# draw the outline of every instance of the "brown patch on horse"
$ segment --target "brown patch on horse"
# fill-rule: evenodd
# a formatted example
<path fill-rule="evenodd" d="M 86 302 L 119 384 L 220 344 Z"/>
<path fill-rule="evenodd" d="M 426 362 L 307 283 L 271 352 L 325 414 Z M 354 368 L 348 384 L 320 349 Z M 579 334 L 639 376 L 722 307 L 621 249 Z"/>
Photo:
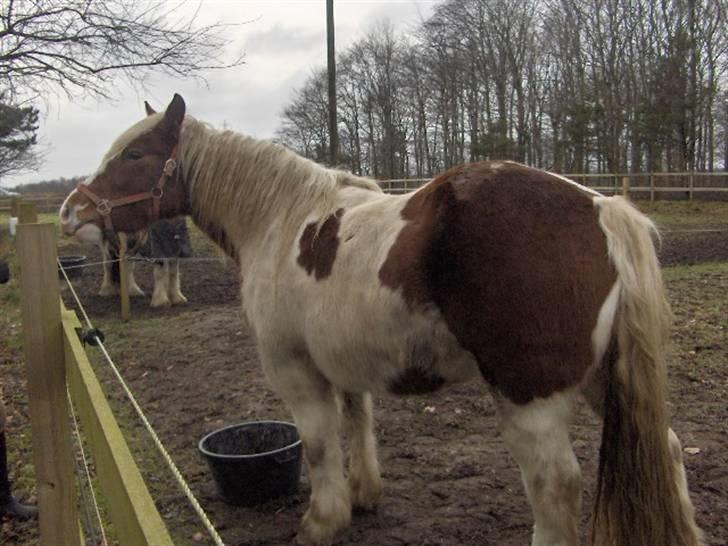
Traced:
<path fill-rule="evenodd" d="M 591 334 L 600 308 L 617 278 L 609 261 L 605 237 L 598 224 L 598 213 L 589 195 L 542 171 L 507 162 L 492 170 L 487 162 L 464 165 L 447 171 L 412 196 L 401 213 L 406 222 L 379 273 L 381 283 L 395 290 L 401 287 L 404 299 L 412 309 L 435 304 L 460 344 L 474 355 L 484 378 L 512 401 L 522 405 L 537 397 L 545 397 L 578 384 L 593 361 Z"/>
<path fill-rule="evenodd" d="M 306 270 L 309 275 L 313 273 L 316 280 L 326 279 L 331 273 L 340 241 L 338 235 L 340 220 L 344 213 L 344 209 L 338 209 L 335 213 L 329 216 L 320 227 L 314 222 L 308 224 L 305 228 L 299 242 L 300 253 L 297 259 L 297 263 Z"/>
<path fill-rule="evenodd" d="M 424 274 L 428 267 L 427 261 L 432 254 L 432 248 L 445 225 L 443 219 L 453 197 L 451 185 L 437 185 L 430 183 L 412 195 L 400 214 L 407 223 L 401 231 L 387 258 L 379 271 L 379 280 L 394 291 L 402 287 L 403 297 L 411 309 L 432 302 L 428 276 Z"/>

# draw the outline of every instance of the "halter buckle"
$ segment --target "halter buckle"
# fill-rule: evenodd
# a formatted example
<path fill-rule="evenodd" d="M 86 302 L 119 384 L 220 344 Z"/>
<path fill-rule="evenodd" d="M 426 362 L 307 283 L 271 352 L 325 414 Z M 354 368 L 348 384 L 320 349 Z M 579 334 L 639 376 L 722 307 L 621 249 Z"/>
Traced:
<path fill-rule="evenodd" d="M 96 208 L 97 212 L 102 216 L 107 216 L 111 213 L 112 207 L 110 203 L 107 199 L 102 199 L 97 203 Z"/>
<path fill-rule="evenodd" d="M 173 158 L 169 158 L 165 163 L 163 170 L 164 175 L 169 176 L 167 177 L 172 176 L 177 165 L 176 160 Z"/>
<path fill-rule="evenodd" d="M 164 191 L 163 193 L 163 188 L 159 187 L 154 187 L 150 192 L 153 198 L 157 199 L 161 199 L 163 197 Z"/>

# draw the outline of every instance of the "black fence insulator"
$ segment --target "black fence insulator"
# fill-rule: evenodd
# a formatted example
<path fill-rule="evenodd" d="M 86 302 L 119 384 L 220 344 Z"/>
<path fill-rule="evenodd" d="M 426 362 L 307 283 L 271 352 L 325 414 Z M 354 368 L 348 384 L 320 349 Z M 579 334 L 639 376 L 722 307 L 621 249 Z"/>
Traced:
<path fill-rule="evenodd" d="M 84 330 L 80 328 L 76 328 L 79 338 L 84 345 L 89 344 L 87 345 L 96 346 L 101 342 L 105 342 L 105 336 L 103 332 L 99 329 L 95 328 Z"/>

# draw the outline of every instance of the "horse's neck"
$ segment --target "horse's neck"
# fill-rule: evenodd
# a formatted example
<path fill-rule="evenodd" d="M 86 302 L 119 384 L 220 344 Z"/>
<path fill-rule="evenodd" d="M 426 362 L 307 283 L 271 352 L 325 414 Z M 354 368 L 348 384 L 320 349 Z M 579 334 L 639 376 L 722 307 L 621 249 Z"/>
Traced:
<path fill-rule="evenodd" d="M 208 139 L 204 142 L 186 142 L 180 160 L 184 165 L 185 181 L 188 188 L 189 206 L 195 223 L 230 254 L 239 254 L 241 250 L 271 243 L 270 230 L 274 228 L 281 233 L 277 244 L 284 245 L 291 239 L 306 217 L 318 214 L 324 215 L 336 208 L 338 188 L 331 172 L 272 144 L 225 132 L 218 132 L 201 125 L 190 127 L 189 138 Z"/>

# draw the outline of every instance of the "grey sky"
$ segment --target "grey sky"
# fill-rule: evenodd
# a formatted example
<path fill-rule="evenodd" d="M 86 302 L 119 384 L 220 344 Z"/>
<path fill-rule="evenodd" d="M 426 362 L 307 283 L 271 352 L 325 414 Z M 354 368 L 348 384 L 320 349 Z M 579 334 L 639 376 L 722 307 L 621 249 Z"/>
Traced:
<path fill-rule="evenodd" d="M 234 41 L 228 54 L 230 58 L 241 49 L 245 52 L 245 64 L 237 68 L 207 73 L 208 86 L 193 81 L 158 77 L 151 80 L 148 90 L 141 93 L 120 84 L 115 102 L 91 100 L 71 103 L 60 97 L 50 100 L 42 118 L 39 134 L 42 145 L 47 148 L 46 161 L 41 170 L 0 180 L 0 185 L 8 186 L 87 174 L 93 171 L 111 142 L 127 127 L 144 115 L 143 100 L 148 100 L 157 109 L 164 108 L 176 91 L 185 98 L 189 113 L 218 127 L 224 124 L 231 129 L 260 138 L 271 138 L 280 121 L 279 115 L 295 88 L 299 87 L 315 67 L 324 66 L 326 55 L 325 0 L 203 0 L 199 23 L 211 23 L 217 21 L 247 23 L 236 27 L 230 36 Z M 335 0 L 335 13 L 337 50 L 342 50 L 365 34 L 379 21 L 388 19 L 399 33 L 413 27 L 430 14 L 437 0 L 406 0 L 392 1 Z"/>

